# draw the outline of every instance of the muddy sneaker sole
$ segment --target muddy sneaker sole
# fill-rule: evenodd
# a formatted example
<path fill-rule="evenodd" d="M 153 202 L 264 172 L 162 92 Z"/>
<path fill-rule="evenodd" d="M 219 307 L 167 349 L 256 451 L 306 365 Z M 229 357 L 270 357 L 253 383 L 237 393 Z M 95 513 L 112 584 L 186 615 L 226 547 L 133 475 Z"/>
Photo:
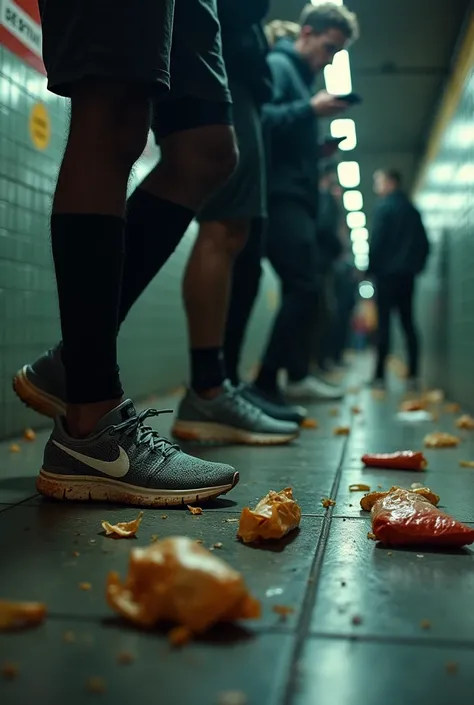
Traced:
<path fill-rule="evenodd" d="M 45 392 L 33 384 L 28 377 L 28 365 L 21 368 L 14 377 L 12 383 L 14 392 L 25 405 L 42 415 L 52 418 L 66 413 L 66 407 L 63 401 L 56 397 Z"/>
<path fill-rule="evenodd" d="M 106 478 L 93 478 L 89 476 L 66 476 L 53 473 L 42 468 L 36 482 L 36 486 L 39 493 L 46 497 L 58 500 L 106 502 L 148 507 L 163 507 L 189 504 L 201 501 L 210 500 L 227 493 L 235 487 L 239 480 L 239 473 L 235 472 L 231 483 L 227 485 L 197 488 L 188 490 L 153 490 L 116 481 Z"/>
<path fill-rule="evenodd" d="M 187 441 L 196 441 L 206 443 L 239 444 L 246 445 L 281 445 L 286 444 L 298 437 L 298 433 L 286 434 L 278 434 L 260 433 L 237 428 L 222 424 L 210 422 L 198 422 L 177 420 L 174 424 L 171 432 L 174 437 L 180 440 Z"/>

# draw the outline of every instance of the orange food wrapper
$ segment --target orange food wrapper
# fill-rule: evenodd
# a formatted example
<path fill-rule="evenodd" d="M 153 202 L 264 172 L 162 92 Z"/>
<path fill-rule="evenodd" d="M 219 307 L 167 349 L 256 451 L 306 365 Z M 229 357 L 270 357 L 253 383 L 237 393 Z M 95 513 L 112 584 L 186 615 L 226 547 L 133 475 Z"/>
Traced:
<path fill-rule="evenodd" d="M 474 419 L 472 416 L 468 415 L 462 415 L 456 422 L 456 427 L 461 429 L 472 430 L 474 429 Z"/>
<path fill-rule="evenodd" d="M 119 522 L 116 524 L 111 524 L 105 520 L 101 522 L 102 527 L 107 535 L 116 538 L 129 538 L 135 536 L 140 526 L 143 515 L 143 510 L 138 515 L 136 519 L 126 522 Z"/>
<path fill-rule="evenodd" d="M 292 488 L 287 488 L 279 492 L 270 491 L 256 506 L 253 510 L 247 507 L 242 510 L 237 536 L 245 543 L 252 543 L 262 540 L 280 539 L 293 530 L 299 527 L 301 516 L 301 509 L 293 498 Z"/>
<path fill-rule="evenodd" d="M 241 619 L 258 619 L 261 612 L 260 603 L 250 595 L 241 575 L 215 554 L 210 552 L 194 540 L 186 537 L 169 537 L 144 548 L 135 548 L 131 551 L 127 576 L 123 582 L 115 571 L 108 574 L 106 588 L 106 598 L 109 605 L 127 620 L 142 627 L 151 627 L 162 621 L 170 621 L 195 633 L 203 632 L 218 622 L 229 622 Z"/>
<path fill-rule="evenodd" d="M 316 429 L 320 426 L 317 420 L 313 418 L 306 418 L 301 422 L 301 426 L 302 428 L 311 429 Z"/>
<path fill-rule="evenodd" d="M 456 447 L 460 442 L 460 438 L 451 434 L 443 432 L 434 432 L 425 436 L 424 442 L 425 446 L 431 448 L 437 448 Z"/>
<path fill-rule="evenodd" d="M 394 485 L 390 490 L 384 491 L 374 491 L 364 495 L 360 501 L 361 510 L 370 511 L 376 502 L 385 497 L 391 493 L 403 488 Z M 432 504 L 435 506 L 439 505 L 440 497 L 434 493 L 427 487 L 420 486 L 410 490 L 411 492 L 424 497 Z"/>
<path fill-rule="evenodd" d="M 36 434 L 32 429 L 28 428 L 24 430 L 24 432 L 23 436 L 25 440 L 30 441 L 30 442 L 36 440 Z"/>
<path fill-rule="evenodd" d="M 371 509 L 372 531 L 378 541 L 384 544 L 401 546 L 416 545 L 422 546 L 455 547 L 459 548 L 474 543 L 474 529 L 463 524 L 443 512 L 431 503 L 429 499 L 420 492 L 397 488 L 393 488 L 390 492 L 376 501 Z"/>
<path fill-rule="evenodd" d="M 5 630 L 11 630 L 35 627 L 44 621 L 47 613 L 47 609 L 45 604 L 36 602 L 24 602 L 0 600 L 0 631 Z"/>

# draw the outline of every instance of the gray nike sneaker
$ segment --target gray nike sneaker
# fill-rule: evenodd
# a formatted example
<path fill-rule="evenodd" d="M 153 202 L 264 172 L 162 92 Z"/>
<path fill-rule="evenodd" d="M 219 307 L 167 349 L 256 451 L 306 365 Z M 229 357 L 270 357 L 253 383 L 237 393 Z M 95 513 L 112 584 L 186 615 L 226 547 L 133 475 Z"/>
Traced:
<path fill-rule="evenodd" d="M 41 414 L 53 418 L 58 415 L 64 415 L 66 408 L 66 396 L 65 373 L 61 357 L 61 346 L 60 344 L 46 352 L 30 365 L 24 365 L 16 374 L 13 379 L 13 388 L 17 396 L 29 407 Z"/>
<path fill-rule="evenodd" d="M 230 382 L 225 381 L 222 394 L 210 400 L 201 398 L 190 389 L 181 402 L 171 433 L 178 439 L 205 442 L 258 445 L 278 445 L 288 443 L 299 435 L 299 428 L 296 423 L 278 420 L 270 417 L 242 396 L 239 390 L 233 387 Z"/>
<path fill-rule="evenodd" d="M 202 460 L 186 454 L 144 423 L 147 418 L 163 413 L 149 408 L 137 415 L 133 403 L 127 399 L 101 419 L 93 433 L 85 439 L 76 439 L 69 436 L 64 427 L 64 418 L 58 417 L 51 436 L 45 448 L 43 466 L 37 480 L 37 489 L 43 496 L 63 500 L 110 502 L 152 507 L 187 504 L 210 499 L 226 493 L 236 485 L 239 479 L 239 473 L 231 466 Z"/>

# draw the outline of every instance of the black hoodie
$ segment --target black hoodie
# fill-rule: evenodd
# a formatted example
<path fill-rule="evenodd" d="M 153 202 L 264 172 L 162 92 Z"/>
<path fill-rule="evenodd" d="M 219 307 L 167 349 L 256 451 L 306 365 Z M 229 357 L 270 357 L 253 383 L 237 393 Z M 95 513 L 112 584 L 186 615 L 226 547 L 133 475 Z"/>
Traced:
<path fill-rule="evenodd" d="M 271 144 L 271 169 L 269 177 L 269 197 L 283 195 L 297 197 L 306 201 L 310 208 L 316 210 L 318 202 L 318 138 L 317 119 L 310 103 L 313 92 L 312 88 L 315 77 L 309 66 L 295 50 L 293 41 L 286 39 L 280 39 L 268 57 L 268 62 L 273 76 L 273 101 L 264 106 L 263 114 L 264 126 L 268 131 Z"/>

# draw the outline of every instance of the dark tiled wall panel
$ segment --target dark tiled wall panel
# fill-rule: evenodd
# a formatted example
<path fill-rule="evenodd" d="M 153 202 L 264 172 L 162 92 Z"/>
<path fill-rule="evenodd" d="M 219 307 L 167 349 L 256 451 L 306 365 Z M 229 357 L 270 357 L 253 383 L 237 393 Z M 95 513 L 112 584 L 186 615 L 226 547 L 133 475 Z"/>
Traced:
<path fill-rule="evenodd" d="M 45 80 L 0 45 L 0 438 L 14 435 L 27 426 L 40 426 L 43 420 L 19 404 L 11 389 L 11 377 L 18 367 L 29 361 L 59 339 L 58 312 L 48 230 L 48 216 L 58 168 L 64 147 L 68 118 L 66 101 L 46 92 Z M 136 398 L 147 396 L 152 392 L 162 392 L 181 385 L 187 378 L 186 330 L 180 295 L 181 276 L 195 234 L 193 227 L 157 281 L 149 287 L 124 326 L 120 342 L 120 358 L 126 392 Z M 249 336 L 245 361 L 247 365 L 256 363 L 272 313 L 274 281 L 268 273 L 262 288 L 267 289 L 260 298 Z M 32 108 L 39 101 L 47 107 L 52 127 L 51 141 L 44 151 L 36 150 L 29 135 L 29 119 Z M 141 178 L 154 161 L 152 155 L 135 167 L 135 182 Z"/>

